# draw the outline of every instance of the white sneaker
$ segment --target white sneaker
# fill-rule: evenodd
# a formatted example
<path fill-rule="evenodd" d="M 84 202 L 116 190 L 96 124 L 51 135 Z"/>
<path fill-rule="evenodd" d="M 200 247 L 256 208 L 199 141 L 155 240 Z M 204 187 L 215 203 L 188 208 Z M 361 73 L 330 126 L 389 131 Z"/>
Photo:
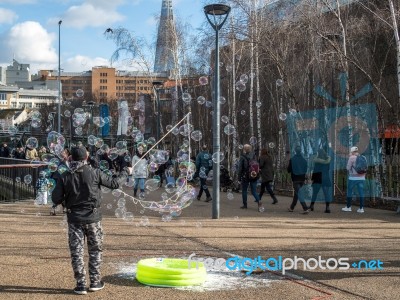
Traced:
<path fill-rule="evenodd" d="M 363 208 L 359 208 L 358 210 L 357 208 L 357 213 L 364 213 L 364 209 Z"/>
<path fill-rule="evenodd" d="M 352 211 L 351 207 L 345 207 L 341 209 L 343 210 L 341 211 L 350 212 Z"/>

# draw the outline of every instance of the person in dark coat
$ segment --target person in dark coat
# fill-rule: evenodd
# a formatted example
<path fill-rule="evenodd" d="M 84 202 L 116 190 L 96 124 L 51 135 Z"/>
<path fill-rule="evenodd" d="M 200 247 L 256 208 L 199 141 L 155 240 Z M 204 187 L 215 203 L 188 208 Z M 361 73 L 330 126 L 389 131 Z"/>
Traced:
<path fill-rule="evenodd" d="M 312 188 L 313 192 L 310 207 L 309 209 L 312 211 L 314 210 L 314 203 L 316 202 L 318 194 L 322 187 L 324 198 L 326 205 L 325 213 L 330 213 L 330 202 L 332 202 L 332 182 L 331 178 L 330 165 L 331 159 L 323 149 L 319 149 L 318 152 L 317 157 L 314 158 L 314 165 L 313 172 L 311 177 L 312 181 Z"/>
<path fill-rule="evenodd" d="M 85 239 L 87 242 L 89 257 L 89 272 L 90 284 L 89 291 L 97 291 L 104 288 L 104 283 L 101 279 L 100 266 L 101 268 L 103 245 L 103 235 L 101 207 L 102 198 L 101 185 L 114 190 L 119 188 L 119 184 L 120 176 L 126 176 L 131 172 L 130 168 L 125 170 L 117 177 L 108 176 L 99 169 L 95 169 L 87 164 L 88 153 L 84 146 L 71 148 L 72 159 L 69 169 L 61 176 L 57 177 L 56 186 L 52 194 L 53 203 L 57 205 L 65 201 L 67 212 L 69 246 L 72 264 L 76 285 L 74 292 L 81 295 L 87 294 L 84 260 L 84 247 Z"/>
<path fill-rule="evenodd" d="M 0 148 L 0 157 L 2 157 L 6 158 L 10 157 L 10 150 L 6 142 L 3 142 L 1 147 Z"/>
<path fill-rule="evenodd" d="M 196 175 L 195 177 L 199 176 L 200 178 L 200 187 L 199 192 L 196 199 L 200 201 L 202 195 L 204 190 L 206 197 L 206 202 L 208 202 L 212 201 L 212 198 L 210 193 L 208 189 L 206 180 L 209 172 L 212 168 L 212 156 L 207 150 L 207 145 L 203 145 L 202 147 L 202 151 L 200 152 L 199 153 L 195 159 L 196 169 Z"/>
<path fill-rule="evenodd" d="M 259 196 L 257 192 L 257 179 L 250 178 L 248 170 L 250 161 L 256 159 L 254 152 L 252 152 L 252 146 L 246 143 L 243 147 L 243 153 L 240 157 L 238 165 L 238 171 L 239 181 L 242 187 L 242 199 L 243 205 L 239 208 L 247 209 L 247 192 L 250 185 L 251 192 L 255 199 L 258 205 L 258 210 L 261 212 L 262 205 Z"/>
<path fill-rule="evenodd" d="M 272 183 L 274 179 L 274 173 L 273 160 L 267 149 L 265 149 L 265 148 L 261 150 L 261 157 L 260 155 L 259 160 L 261 179 L 261 185 L 259 197 L 261 202 L 261 199 L 263 195 L 265 190 L 267 190 L 267 191 L 273 200 L 272 204 L 274 204 L 278 203 L 278 201 L 273 191 L 272 187 Z"/>
<path fill-rule="evenodd" d="M 290 158 L 287 170 L 291 175 L 292 182 L 294 191 L 293 200 L 288 210 L 292 213 L 299 199 L 298 195 L 299 191 L 304 185 L 307 171 L 308 167 L 307 162 L 303 156 L 301 152 L 301 147 L 296 145 L 295 150 L 295 155 Z M 303 213 L 306 214 L 310 212 L 304 200 L 300 198 L 300 203 L 303 209 Z"/>

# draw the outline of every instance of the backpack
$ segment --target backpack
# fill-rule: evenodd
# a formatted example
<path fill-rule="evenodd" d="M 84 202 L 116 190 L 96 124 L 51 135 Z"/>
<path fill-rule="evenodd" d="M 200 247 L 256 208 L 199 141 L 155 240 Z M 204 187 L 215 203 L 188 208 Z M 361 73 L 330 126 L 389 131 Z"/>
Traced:
<path fill-rule="evenodd" d="M 355 171 L 359 174 L 363 174 L 367 173 L 368 165 L 368 163 L 366 157 L 362 155 L 358 155 L 356 159 L 354 167 L 353 167 Z"/>
<path fill-rule="evenodd" d="M 249 159 L 246 157 L 245 157 L 247 161 L 247 172 L 246 176 L 249 181 L 254 181 L 258 179 L 260 174 L 260 167 L 259 162 L 255 159 Z"/>

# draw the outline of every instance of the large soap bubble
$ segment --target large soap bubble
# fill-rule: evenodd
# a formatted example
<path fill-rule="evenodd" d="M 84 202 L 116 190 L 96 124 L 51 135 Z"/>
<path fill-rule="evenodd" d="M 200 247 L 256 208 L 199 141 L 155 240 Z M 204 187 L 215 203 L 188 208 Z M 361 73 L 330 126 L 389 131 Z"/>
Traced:
<path fill-rule="evenodd" d="M 60 133 L 53 131 L 52 131 L 48 134 L 47 139 L 47 145 L 51 153 L 56 154 L 58 157 L 64 149 L 65 143 L 65 139 Z"/>
<path fill-rule="evenodd" d="M 280 120 L 285 121 L 287 118 L 287 114 L 285 113 L 280 113 L 279 118 Z"/>
<path fill-rule="evenodd" d="M 201 76 L 199 79 L 200 86 L 201 85 L 207 85 L 208 83 L 208 77 L 204 76 Z"/>
<path fill-rule="evenodd" d="M 182 100 L 187 104 L 189 104 L 192 98 L 190 94 L 186 92 L 182 94 Z"/>
<path fill-rule="evenodd" d="M 246 89 L 246 84 L 243 82 L 239 80 L 240 81 L 236 82 L 235 86 L 238 91 L 240 92 L 244 92 Z"/>
<path fill-rule="evenodd" d="M 197 99 L 198 104 L 203 105 L 206 101 L 205 97 L 203 96 L 199 96 Z"/>
<path fill-rule="evenodd" d="M 80 98 L 84 96 L 84 91 L 82 89 L 78 89 L 76 92 L 76 96 Z"/>
<path fill-rule="evenodd" d="M 169 159 L 169 152 L 164 150 L 153 150 L 150 155 L 150 160 L 158 164 L 162 164 L 166 163 Z"/>
<path fill-rule="evenodd" d="M 236 130 L 235 126 L 231 124 L 227 124 L 224 128 L 224 133 L 228 135 L 231 135 L 235 133 L 236 131 Z"/>
<path fill-rule="evenodd" d="M 246 74 L 242 74 L 240 77 L 240 81 L 242 81 L 245 85 L 248 81 L 248 75 Z"/>
<path fill-rule="evenodd" d="M 34 149 L 38 147 L 38 141 L 35 137 L 31 137 L 29 138 L 28 138 L 26 142 L 26 146 L 31 149 Z"/>
<path fill-rule="evenodd" d="M 223 152 L 216 152 L 214 153 L 213 153 L 212 157 L 212 161 L 215 163 L 219 163 L 223 161 L 225 156 Z"/>
<path fill-rule="evenodd" d="M 202 132 L 200 130 L 196 130 L 191 133 L 191 138 L 195 141 L 197 142 L 201 140 L 202 138 Z"/>
<path fill-rule="evenodd" d="M 95 145 L 96 141 L 97 138 L 93 135 L 89 135 L 87 139 L 88 139 L 88 144 L 92 146 Z"/>

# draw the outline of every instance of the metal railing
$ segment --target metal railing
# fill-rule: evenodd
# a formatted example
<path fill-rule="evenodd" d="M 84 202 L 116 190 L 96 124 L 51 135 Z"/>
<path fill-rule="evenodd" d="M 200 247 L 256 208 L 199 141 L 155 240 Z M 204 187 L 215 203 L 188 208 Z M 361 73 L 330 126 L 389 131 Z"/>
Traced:
<path fill-rule="evenodd" d="M 46 164 L 35 162 L 31 162 L 28 160 L 24 160 L 8 158 L 0 158 L 0 202 L 13 202 L 19 200 L 34 199 L 37 193 L 36 184 L 38 177 L 40 171 L 44 170 L 47 166 Z"/>

